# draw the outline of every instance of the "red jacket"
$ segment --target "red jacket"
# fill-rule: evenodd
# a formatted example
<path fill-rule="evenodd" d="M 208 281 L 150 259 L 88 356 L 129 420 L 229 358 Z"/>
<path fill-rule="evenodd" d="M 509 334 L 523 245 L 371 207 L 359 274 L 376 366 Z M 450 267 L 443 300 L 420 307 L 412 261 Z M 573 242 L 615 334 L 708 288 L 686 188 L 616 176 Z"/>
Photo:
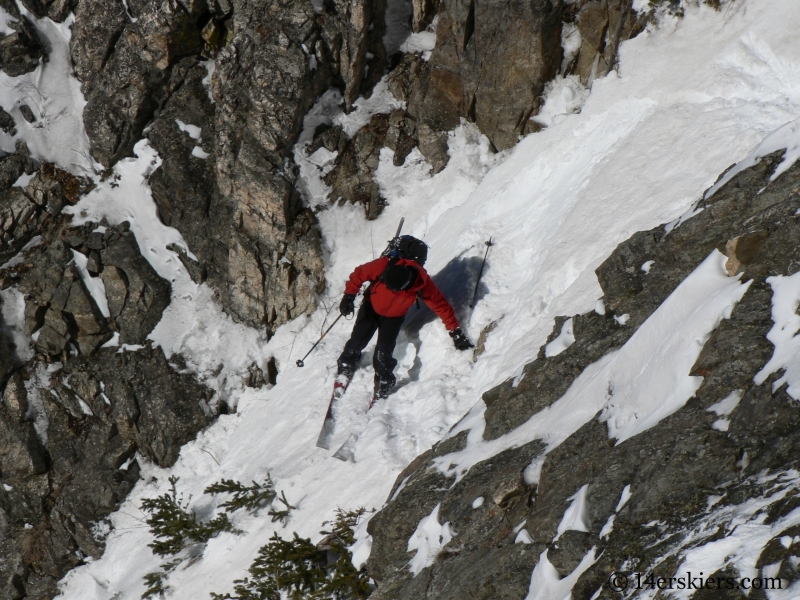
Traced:
<path fill-rule="evenodd" d="M 388 317 L 395 317 L 404 316 L 415 302 L 418 292 L 421 298 L 442 320 L 447 330 L 452 331 L 458 327 L 458 321 L 452 308 L 424 269 L 416 262 L 404 259 L 397 260 L 397 264 L 413 267 L 418 273 L 415 283 L 408 289 L 396 292 L 389 290 L 382 281 L 377 281 L 384 271 L 389 261 L 389 257 L 382 257 L 357 267 L 350 276 L 345 288 L 345 293 L 356 295 L 364 282 L 373 282 L 370 291 L 370 301 L 375 312 L 380 315 Z"/>

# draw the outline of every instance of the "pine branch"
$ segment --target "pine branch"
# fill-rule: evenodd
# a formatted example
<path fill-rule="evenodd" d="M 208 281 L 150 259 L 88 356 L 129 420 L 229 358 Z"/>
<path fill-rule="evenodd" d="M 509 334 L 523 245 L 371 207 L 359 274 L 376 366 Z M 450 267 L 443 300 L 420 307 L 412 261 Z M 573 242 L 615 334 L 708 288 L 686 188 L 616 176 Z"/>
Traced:
<path fill-rule="evenodd" d="M 273 502 L 277 495 L 274 489 L 274 484 L 268 473 L 266 480 L 260 484 L 253 481 L 251 486 L 245 486 L 239 482 L 229 479 L 225 479 L 206 488 L 205 493 L 216 495 L 226 493 L 234 495 L 231 499 L 219 505 L 219 507 L 225 509 L 227 513 L 232 513 L 239 509 L 244 508 L 251 512 L 257 513 L 259 509 Z"/>

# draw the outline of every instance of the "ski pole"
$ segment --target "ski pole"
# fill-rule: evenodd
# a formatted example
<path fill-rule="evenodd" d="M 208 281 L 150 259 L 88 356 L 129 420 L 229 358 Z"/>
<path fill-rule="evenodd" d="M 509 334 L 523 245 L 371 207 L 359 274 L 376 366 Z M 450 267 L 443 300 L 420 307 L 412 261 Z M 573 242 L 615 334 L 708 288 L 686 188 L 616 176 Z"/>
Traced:
<path fill-rule="evenodd" d="M 311 353 L 322 340 L 338 321 L 343 315 L 339 314 L 332 324 L 328 327 L 317 341 L 311 348 L 303 358 L 296 361 L 296 365 L 299 367 L 304 367 L 304 361 Z"/>
<path fill-rule="evenodd" d="M 474 308 L 475 300 L 477 295 L 478 289 L 490 247 L 493 245 L 491 235 L 488 241 L 484 242 L 487 247 L 485 253 L 478 276 L 474 292 L 472 301 L 470 304 L 470 308 Z"/>

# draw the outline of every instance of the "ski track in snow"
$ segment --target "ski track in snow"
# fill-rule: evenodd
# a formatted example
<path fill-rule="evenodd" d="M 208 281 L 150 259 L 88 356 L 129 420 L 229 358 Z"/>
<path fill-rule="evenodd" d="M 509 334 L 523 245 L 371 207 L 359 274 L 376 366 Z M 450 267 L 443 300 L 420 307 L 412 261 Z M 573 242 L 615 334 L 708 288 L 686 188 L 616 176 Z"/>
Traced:
<path fill-rule="evenodd" d="M 523 139 L 514 149 L 493 156 L 486 139 L 467 123 L 451 134 L 451 163 L 433 178 L 417 149 L 401 168 L 392 166 L 390 150 L 383 149 L 377 179 L 390 205 L 377 221 L 365 222 L 362 209 L 349 205 L 319 212 L 329 284 L 318 311 L 282 326 L 268 344 L 263 333 L 235 324 L 215 305 L 210 288 L 193 285 L 169 244 L 186 247 L 181 235 L 159 223 L 145 178 L 160 160 L 145 141 L 136 146 L 137 157 L 120 162 L 118 188 L 101 184 L 73 210 L 78 220 L 129 221 L 144 255 L 173 285 L 173 302 L 150 337 L 169 354 L 180 352 L 197 374 L 239 410 L 224 416 L 184 447 L 174 468 L 161 469 L 140 459 L 143 477 L 112 521 L 104 557 L 71 571 L 63 582 L 62 600 L 138 599 L 144 588 L 141 577 L 161 564 L 146 545 L 152 540 L 138 508 L 142 499 L 166 492 L 170 474 L 180 477 L 178 488 L 205 515 L 214 509 L 215 500 L 201 491 L 219 479 L 261 480 L 268 471 L 296 509 L 285 527 L 266 518 L 238 512 L 233 519 L 244 535 L 223 534 L 209 541 L 202 558 L 190 566 L 181 565 L 168 578 L 175 599 L 207 598 L 210 591 L 229 592 L 273 531 L 318 539 L 322 524 L 337 508 L 380 508 L 402 467 L 441 438 L 473 407 L 460 427 L 473 426 L 472 442 L 482 429 L 482 392 L 507 379 L 533 358 L 551 330 L 554 317 L 591 311 L 602 294 L 593 271 L 630 234 L 680 217 L 730 164 L 745 158 L 766 135 L 800 115 L 800 44 L 795 40 L 800 18 L 792 0 L 754 0 L 732 3 L 722 14 L 705 7 L 688 7 L 684 20 L 665 18 L 660 27 L 620 45 L 620 72 L 596 81 L 579 114 L 573 102 L 550 102 L 552 127 Z M 349 334 L 350 324 L 338 324 L 299 370 L 294 365 L 332 319 L 347 276 L 354 266 L 378 255 L 404 215 L 405 231 L 431 244 L 428 269 L 451 300 L 473 341 L 488 324 L 498 322 L 479 361 L 455 350 L 442 325 L 425 310 L 411 313 L 395 354 L 403 365 L 396 393 L 365 415 L 372 379 L 369 348 L 342 404 L 334 449 L 353 431 L 362 431 L 355 449 L 355 463 L 340 463 L 315 446 L 335 374 L 335 360 Z M 316 123 L 335 120 L 350 134 L 374 112 L 387 109 L 393 102 L 382 88 L 350 115 L 337 114 L 329 92 L 311 112 L 296 152 L 301 169 L 301 189 L 309 205 L 324 205 L 326 189 L 319 176 L 331 157 L 305 161 L 302 151 Z M 710 277 L 722 297 L 693 306 L 704 315 L 692 333 L 696 345 L 724 312 L 722 295 L 731 303 L 744 285 Z M 254 361 L 262 365 L 272 355 L 281 371 L 274 388 L 248 389 L 241 384 L 244 370 Z M 539 599 L 568 593 L 572 581 L 555 581 L 544 559 L 531 578 L 543 582 Z M 476 309 L 467 309 L 487 237 L 495 236 Z M 626 429 L 628 412 L 608 413 L 609 431 L 621 440 L 640 431 Z M 610 355 L 589 368 L 582 378 L 603 369 L 614 357 Z M 531 465 L 525 479 L 537 480 L 537 465 Z M 595 561 L 591 552 L 576 572 Z M 369 549 L 368 538 L 360 537 L 361 548 Z M 584 422 L 597 412 L 587 409 Z"/>

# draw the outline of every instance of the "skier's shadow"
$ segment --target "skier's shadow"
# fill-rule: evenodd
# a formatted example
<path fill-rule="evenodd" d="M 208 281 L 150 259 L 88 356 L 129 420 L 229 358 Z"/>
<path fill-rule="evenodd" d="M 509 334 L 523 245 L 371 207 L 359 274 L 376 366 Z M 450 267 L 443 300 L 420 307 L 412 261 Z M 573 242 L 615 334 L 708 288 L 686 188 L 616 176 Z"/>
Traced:
<path fill-rule="evenodd" d="M 472 312 L 471 304 L 475 294 L 475 304 L 489 292 L 487 286 L 481 281 L 476 294 L 475 287 L 483 259 L 482 255 L 471 257 L 457 257 L 452 260 L 442 269 L 431 277 L 444 296 L 453 308 L 460 324 L 466 325 Z M 412 307 L 406 318 L 398 345 L 400 347 L 403 342 L 412 344 L 416 347 L 417 351 L 413 366 L 408 370 L 408 377 L 398 382 L 397 388 L 418 380 L 422 364 L 418 354 L 421 343 L 419 334 L 423 326 L 439 318 L 421 299 L 419 303 L 420 308 Z"/>

